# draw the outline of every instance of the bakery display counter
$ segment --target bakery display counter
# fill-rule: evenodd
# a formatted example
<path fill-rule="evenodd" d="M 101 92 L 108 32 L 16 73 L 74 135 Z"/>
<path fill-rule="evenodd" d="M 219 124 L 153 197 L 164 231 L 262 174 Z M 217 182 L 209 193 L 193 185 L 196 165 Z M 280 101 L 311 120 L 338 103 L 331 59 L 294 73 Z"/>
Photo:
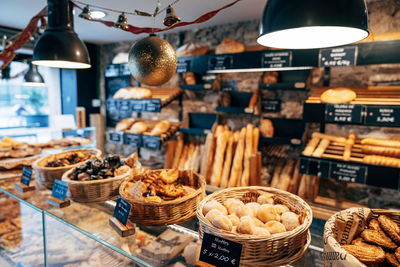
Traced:
<path fill-rule="evenodd" d="M 109 220 L 112 216 L 115 205 L 114 201 L 90 204 L 78 203 L 72 201 L 70 206 L 61 209 L 48 205 L 44 199 L 52 192 L 37 185 L 32 181 L 36 188 L 34 192 L 22 193 L 14 189 L 14 183 L 19 177 L 11 179 L 2 179 L 0 185 L 1 218 L 0 247 L 0 258 L 11 266 L 20 265 L 51 266 L 61 264 L 75 266 L 98 266 L 102 264 L 108 266 L 193 266 L 188 264 L 191 259 L 190 253 L 183 253 L 184 248 L 188 246 L 195 247 L 195 243 L 198 239 L 198 222 L 196 218 L 179 224 L 164 226 L 150 226 L 136 225 L 136 235 L 121 238 L 109 224 Z M 307 253 L 298 261 L 291 266 L 307 266 L 311 263 L 315 266 L 322 266 L 322 224 L 316 223 L 310 228 L 313 239 Z M 169 240 L 171 236 L 175 239 L 179 236 L 179 242 Z"/>
<path fill-rule="evenodd" d="M 345 88 L 348 99 L 338 99 L 337 96 L 329 96 L 326 92 L 330 89 L 326 88 L 317 89 L 305 102 L 303 116 L 305 121 L 310 122 L 320 122 L 346 124 L 354 124 L 374 126 L 396 127 L 400 127 L 400 92 L 398 87 L 368 87 L 364 88 Z"/>

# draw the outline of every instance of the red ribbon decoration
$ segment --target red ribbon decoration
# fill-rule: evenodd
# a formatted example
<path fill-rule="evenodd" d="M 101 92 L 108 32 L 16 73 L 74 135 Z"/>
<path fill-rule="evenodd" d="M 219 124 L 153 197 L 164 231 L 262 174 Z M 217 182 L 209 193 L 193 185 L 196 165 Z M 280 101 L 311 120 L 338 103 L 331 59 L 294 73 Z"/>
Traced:
<path fill-rule="evenodd" d="M 136 27 L 128 24 L 128 29 L 125 31 L 128 31 L 134 34 L 149 33 L 153 33 L 166 31 L 177 27 L 187 26 L 188 25 L 206 22 L 207 21 L 214 17 L 217 13 L 224 9 L 229 8 L 241 0 L 236 0 L 231 3 L 224 6 L 216 10 L 212 11 L 209 12 L 202 15 L 195 20 L 190 22 L 180 22 L 173 25 L 169 27 L 163 29 L 159 28 L 143 27 Z M 98 20 L 92 20 L 94 21 L 102 23 L 107 26 L 109 27 L 113 27 L 115 23 L 115 22 L 96 19 Z M 82 9 L 81 7 L 78 8 Z"/>
<path fill-rule="evenodd" d="M 47 6 L 46 6 L 30 20 L 26 28 L 20 33 L 19 34 L 15 41 L 5 48 L 0 53 L 0 60 L 4 63 L 0 66 L 0 70 L 4 70 L 7 66 L 13 59 L 17 54 L 15 51 L 23 47 L 24 44 L 29 41 L 30 37 L 36 32 L 38 21 L 43 17 L 47 16 Z"/>

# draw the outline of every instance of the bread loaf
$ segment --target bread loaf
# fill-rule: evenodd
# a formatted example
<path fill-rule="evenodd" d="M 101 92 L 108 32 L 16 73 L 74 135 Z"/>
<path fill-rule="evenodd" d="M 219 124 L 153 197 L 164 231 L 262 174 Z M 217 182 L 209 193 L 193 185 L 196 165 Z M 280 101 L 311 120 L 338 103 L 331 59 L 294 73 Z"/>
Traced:
<path fill-rule="evenodd" d="M 350 133 L 348 138 L 345 144 L 343 156 L 343 160 L 346 161 L 350 160 L 351 154 L 351 150 L 354 144 L 356 136 L 354 132 L 353 132 L 351 133 Z"/>
<path fill-rule="evenodd" d="M 371 145 L 389 147 L 400 148 L 400 141 L 396 140 L 385 139 L 371 138 L 365 138 L 361 140 L 361 144 L 364 145 Z"/>
<path fill-rule="evenodd" d="M 179 164 L 179 161 L 181 157 L 183 149 L 184 144 L 183 137 L 181 134 L 178 138 L 176 148 L 174 155 L 174 159 L 173 161 L 172 168 L 178 168 Z"/>
<path fill-rule="evenodd" d="M 192 160 L 194 153 L 195 147 L 193 143 L 190 143 L 189 146 L 188 150 L 188 154 L 184 165 L 184 169 L 187 170 L 188 170 L 192 169 L 191 162 L 192 164 Z"/>
<path fill-rule="evenodd" d="M 190 167 L 193 171 L 197 173 L 199 171 L 200 161 L 200 146 L 198 145 L 196 145 L 195 148 L 191 161 Z"/>
<path fill-rule="evenodd" d="M 371 155 L 367 155 L 369 156 L 364 156 L 363 161 L 364 163 L 368 164 L 372 164 L 388 166 L 395 167 L 400 167 L 400 159 L 391 157 L 379 156 Z"/>
<path fill-rule="evenodd" d="M 217 138 L 217 142 L 214 162 L 213 169 L 210 181 L 210 184 L 214 186 L 219 186 L 221 181 L 222 171 L 224 161 L 224 157 L 227 143 L 232 133 L 229 131 L 224 131 L 218 135 Z"/>
<path fill-rule="evenodd" d="M 128 131 L 131 133 L 136 134 L 140 134 L 144 133 L 147 129 L 147 127 L 146 123 L 142 122 L 137 122 L 133 124 Z"/>
<path fill-rule="evenodd" d="M 168 131 L 168 130 L 170 126 L 171 125 L 169 121 L 165 120 L 158 122 L 152 130 L 150 134 L 150 135 L 155 136 L 159 136 Z"/>
<path fill-rule="evenodd" d="M 233 160 L 231 173 L 228 185 L 228 187 L 235 187 L 237 184 L 238 180 L 240 180 L 243 166 L 242 166 L 244 150 L 245 146 L 246 128 L 242 128 L 240 134 L 238 143 L 237 147 L 235 151 L 234 159 Z"/>
<path fill-rule="evenodd" d="M 262 83 L 277 83 L 278 81 L 278 76 L 279 76 L 278 72 L 274 71 L 267 71 L 269 72 L 265 72 L 262 77 Z"/>
<path fill-rule="evenodd" d="M 282 172 L 285 161 L 282 159 L 280 159 L 276 165 L 275 167 L 273 176 L 271 182 L 271 187 L 278 188 L 280 183 L 280 176 Z"/>
<path fill-rule="evenodd" d="M 260 90 L 258 89 L 256 89 L 251 98 L 249 104 L 248 108 L 253 109 L 254 109 L 255 106 L 257 102 L 259 93 Z"/>
<path fill-rule="evenodd" d="M 319 142 L 320 142 L 320 138 L 318 137 L 312 137 L 310 141 L 308 143 L 306 147 L 303 151 L 302 154 L 305 156 L 311 156 Z"/>
<path fill-rule="evenodd" d="M 135 119 L 131 118 L 126 118 L 118 122 L 115 128 L 116 131 L 124 131 L 128 129 L 132 126 L 135 121 Z"/>
<path fill-rule="evenodd" d="M 330 140 L 326 139 L 322 139 L 318 146 L 312 154 L 313 157 L 321 157 L 325 151 L 328 146 L 329 146 Z"/>
<path fill-rule="evenodd" d="M 279 189 L 282 190 L 287 191 L 292 177 L 293 170 L 295 166 L 296 162 L 295 160 L 291 158 L 287 161 L 286 165 L 283 170 L 280 178 L 280 182 Z"/>
<path fill-rule="evenodd" d="M 246 140 L 245 155 L 243 164 L 244 166 L 244 170 L 242 174 L 241 181 L 241 186 L 247 186 L 249 185 L 250 175 L 250 160 L 253 150 L 253 128 L 252 124 L 248 124 L 246 128 Z"/>
<path fill-rule="evenodd" d="M 274 133 L 274 128 L 271 120 L 267 119 L 262 119 L 260 123 L 260 132 L 262 136 L 267 137 L 273 137 Z"/>
<path fill-rule="evenodd" d="M 198 43 L 190 42 L 180 47 L 176 50 L 176 55 L 177 57 L 192 56 L 197 56 L 206 54 L 209 50 L 209 46 L 205 44 L 201 43 Z"/>
<path fill-rule="evenodd" d="M 184 145 L 182 155 L 179 161 L 178 168 L 178 169 L 183 170 L 185 166 L 186 161 L 188 156 L 189 150 L 189 145 Z"/>
<path fill-rule="evenodd" d="M 378 155 L 394 157 L 400 157 L 400 148 L 389 147 L 385 147 L 368 145 L 363 145 L 361 146 L 363 153 L 368 154 Z"/>
<path fill-rule="evenodd" d="M 252 152 L 253 154 L 257 153 L 258 149 L 259 139 L 260 131 L 259 133 L 259 128 L 257 127 L 256 126 L 253 130 L 253 148 Z"/>
<path fill-rule="evenodd" d="M 217 46 L 215 50 L 215 54 L 220 54 L 235 53 L 239 53 L 244 51 L 245 50 L 245 46 L 241 43 L 229 38 L 224 38 L 221 43 Z"/>
<path fill-rule="evenodd" d="M 202 162 L 200 170 L 201 175 L 207 179 L 207 183 L 209 183 L 209 179 L 207 177 L 208 166 L 212 163 L 212 160 L 214 151 L 214 147 L 215 145 L 213 133 L 208 133 L 206 139 L 205 145 L 203 159 L 202 157 Z"/>

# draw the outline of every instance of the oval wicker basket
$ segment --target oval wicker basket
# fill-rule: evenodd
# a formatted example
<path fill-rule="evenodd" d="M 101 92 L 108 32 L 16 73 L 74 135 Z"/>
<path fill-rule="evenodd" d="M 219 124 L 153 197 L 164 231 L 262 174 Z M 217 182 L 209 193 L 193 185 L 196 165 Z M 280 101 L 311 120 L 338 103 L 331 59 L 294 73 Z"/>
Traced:
<path fill-rule="evenodd" d="M 54 182 L 56 179 L 60 180 L 65 172 L 73 168 L 86 162 L 87 161 L 80 162 L 76 164 L 60 167 L 46 167 L 45 165 L 50 161 L 62 158 L 69 154 L 78 152 L 89 153 L 97 157 L 101 157 L 101 151 L 95 148 L 87 148 L 85 149 L 77 149 L 65 151 L 55 154 L 48 155 L 41 158 L 34 162 L 32 165 L 36 175 L 36 182 L 39 184 L 44 186 L 49 189 L 52 189 Z"/>
<path fill-rule="evenodd" d="M 286 265 L 300 259 L 307 249 L 311 240 L 309 230 L 312 220 L 312 211 L 310 207 L 304 200 L 297 196 L 288 192 L 269 187 L 253 186 L 247 187 L 240 187 L 224 189 L 213 193 L 202 200 L 197 210 L 197 217 L 199 220 L 199 231 L 201 239 L 205 233 L 224 238 L 242 244 L 242 252 L 240 262 L 240 266 L 275 266 Z M 293 230 L 282 233 L 275 234 L 267 237 L 234 233 L 219 229 L 211 225 L 202 213 L 203 208 L 206 203 L 212 200 L 216 200 L 221 203 L 230 198 L 240 199 L 245 203 L 257 201 L 257 197 L 263 193 L 273 193 L 275 203 L 280 203 L 284 204 L 294 211 L 299 214 L 303 223 Z"/>
<path fill-rule="evenodd" d="M 115 177 L 109 178 L 103 180 L 81 181 L 77 181 L 69 179 L 70 174 L 75 170 L 71 169 L 64 173 L 61 180 L 69 184 L 68 190 L 67 197 L 76 202 L 83 202 L 87 203 L 92 202 L 101 202 L 109 200 L 118 195 L 119 191 L 119 187 L 123 181 L 129 177 L 132 171 L 132 169 L 125 173 Z"/>
<path fill-rule="evenodd" d="M 185 184 L 193 187 L 197 190 L 189 195 L 170 201 L 164 201 L 160 203 L 151 202 L 147 202 L 143 200 L 134 198 L 125 194 L 124 189 L 126 184 L 131 181 L 137 181 L 142 177 L 141 174 L 135 175 L 130 179 L 125 180 L 120 187 L 119 192 L 122 198 L 132 204 L 129 219 L 133 222 L 144 225 L 153 225 L 151 226 L 166 225 L 180 223 L 188 220 L 196 216 L 196 210 L 198 205 L 205 195 L 205 191 L 206 183 L 204 177 L 191 171 L 179 171 L 179 176 L 184 177 L 187 182 Z"/>

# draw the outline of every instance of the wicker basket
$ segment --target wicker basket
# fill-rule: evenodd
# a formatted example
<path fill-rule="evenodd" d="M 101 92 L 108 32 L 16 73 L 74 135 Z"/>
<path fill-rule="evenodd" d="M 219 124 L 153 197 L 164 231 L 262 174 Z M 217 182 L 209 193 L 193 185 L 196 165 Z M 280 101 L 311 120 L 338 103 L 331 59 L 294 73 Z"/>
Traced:
<path fill-rule="evenodd" d="M 312 211 L 310 207 L 304 200 L 297 196 L 288 192 L 269 187 L 253 186 L 248 187 L 242 187 L 230 188 L 218 191 L 204 198 L 198 207 L 197 212 L 197 216 L 199 220 L 199 229 L 200 237 L 203 238 L 203 233 L 207 233 L 233 241 L 242 244 L 242 252 L 240 262 L 240 266 L 276 266 L 289 264 L 301 258 L 309 246 L 311 239 L 309 230 L 312 220 Z M 282 203 L 289 207 L 291 211 L 295 211 L 300 215 L 300 219 L 303 223 L 293 230 L 265 237 L 253 235 L 246 235 L 225 231 L 212 226 L 205 217 L 202 212 L 204 204 L 212 200 L 216 200 L 221 203 L 230 198 L 240 199 L 245 203 L 252 202 L 256 202 L 258 197 L 261 193 L 271 193 L 275 195 L 274 198 L 275 203 Z"/>
<path fill-rule="evenodd" d="M 86 149 L 77 149 L 65 151 L 56 154 L 48 155 L 39 159 L 32 164 L 32 166 L 36 174 L 36 182 L 39 184 L 44 186 L 49 189 L 52 189 L 55 178 L 56 179 L 60 180 L 63 174 L 67 171 L 73 168 L 86 162 L 85 161 L 72 165 L 60 167 L 47 167 L 45 166 L 48 162 L 65 157 L 66 155 L 79 152 L 88 153 L 93 155 L 97 157 L 101 157 L 101 151 L 97 149 L 93 148 L 88 148 Z"/>
<path fill-rule="evenodd" d="M 132 171 L 131 169 L 127 172 L 121 175 L 115 177 L 109 178 L 103 180 L 81 181 L 77 181 L 69 179 L 69 177 L 74 170 L 75 169 L 71 169 L 63 174 L 62 179 L 63 181 L 68 183 L 69 185 L 67 197 L 76 202 L 83 202 L 87 203 L 92 202 L 101 202 L 109 200 L 118 195 L 119 191 L 119 187 L 123 181 L 129 177 Z"/>
<path fill-rule="evenodd" d="M 184 178 L 187 182 L 186 185 L 190 185 L 196 189 L 195 193 L 170 201 L 164 201 L 160 203 L 149 202 L 131 197 L 125 194 L 124 189 L 126 184 L 130 181 L 137 181 L 141 179 L 141 174 L 135 175 L 130 179 L 124 181 L 121 186 L 119 191 L 121 196 L 132 205 L 129 219 L 133 222 L 144 225 L 153 225 L 153 226 L 174 224 L 186 221 L 196 216 L 196 210 L 198 205 L 205 195 L 205 189 L 206 183 L 204 177 L 191 171 L 180 171 L 179 176 Z"/>

